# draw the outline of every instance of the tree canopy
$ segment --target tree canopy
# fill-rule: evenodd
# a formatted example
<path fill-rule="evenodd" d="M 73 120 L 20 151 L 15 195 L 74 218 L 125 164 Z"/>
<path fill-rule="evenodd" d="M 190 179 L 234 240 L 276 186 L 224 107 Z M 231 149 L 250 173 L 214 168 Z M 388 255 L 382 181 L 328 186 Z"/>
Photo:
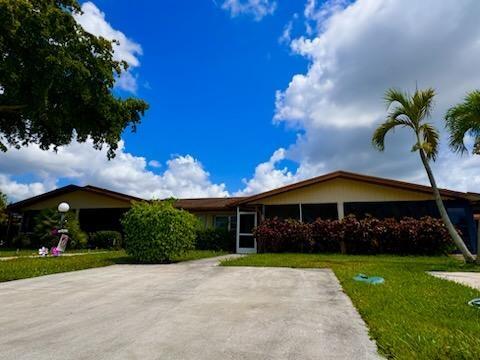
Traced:
<path fill-rule="evenodd" d="M 385 138 L 388 132 L 399 126 L 410 128 L 415 134 L 417 142 L 412 146 L 412 152 L 423 150 L 428 159 L 435 160 L 438 152 L 439 134 L 436 128 L 431 124 L 424 120 L 430 116 L 435 92 L 434 90 L 430 88 L 425 90 L 418 90 L 412 95 L 407 94 L 395 89 L 389 89 L 385 95 L 385 100 L 390 110 L 387 117 L 386 121 L 376 129 L 372 138 L 372 143 L 378 150 L 383 151 L 385 147 Z"/>
<path fill-rule="evenodd" d="M 44 150 L 70 143 L 75 136 L 82 143 L 90 137 L 97 149 L 105 144 L 109 147 L 108 156 L 113 157 L 123 130 L 129 126 L 134 132 L 149 104 L 138 98 L 122 98 L 112 93 L 116 77 L 128 68 L 127 62 L 114 60 L 112 46 L 114 42 L 88 33 L 75 21 L 73 14 L 82 12 L 77 0 L 0 0 L 0 150 L 7 151 L 8 146 L 21 147 L 35 142 Z"/>

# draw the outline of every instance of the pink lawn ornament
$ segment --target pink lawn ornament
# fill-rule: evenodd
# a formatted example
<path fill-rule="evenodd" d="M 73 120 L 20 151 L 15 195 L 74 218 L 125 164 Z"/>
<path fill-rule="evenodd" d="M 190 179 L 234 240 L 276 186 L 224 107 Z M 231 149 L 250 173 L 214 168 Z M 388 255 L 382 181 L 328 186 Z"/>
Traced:
<path fill-rule="evenodd" d="M 50 251 L 51 255 L 56 257 L 57 256 L 58 256 L 62 253 L 56 248 L 58 247 L 52 247 Z"/>

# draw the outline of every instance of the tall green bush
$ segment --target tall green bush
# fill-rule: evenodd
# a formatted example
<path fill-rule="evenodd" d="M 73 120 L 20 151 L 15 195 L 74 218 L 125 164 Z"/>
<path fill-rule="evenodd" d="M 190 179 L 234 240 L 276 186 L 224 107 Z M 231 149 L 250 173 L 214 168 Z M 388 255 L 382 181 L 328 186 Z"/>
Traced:
<path fill-rule="evenodd" d="M 124 239 L 126 252 L 136 260 L 143 263 L 155 263 L 170 262 L 176 257 L 181 255 L 190 249 L 193 249 L 197 229 L 199 224 L 197 218 L 193 215 L 183 210 L 175 209 L 171 201 L 156 201 L 151 203 L 145 202 L 140 202 L 134 203 L 132 207 L 124 216 L 122 220 L 122 224 L 124 228 Z"/>
<path fill-rule="evenodd" d="M 44 209 L 35 218 L 35 223 L 33 237 L 31 246 L 56 246 L 59 240 L 59 236 L 56 232 L 59 228 L 61 220 L 61 215 L 56 209 Z M 86 233 L 81 230 L 80 225 L 73 212 L 68 212 L 66 215 L 66 220 L 65 227 L 68 229 L 69 241 L 66 248 L 76 249 L 85 248 L 88 242 L 88 237 Z"/>

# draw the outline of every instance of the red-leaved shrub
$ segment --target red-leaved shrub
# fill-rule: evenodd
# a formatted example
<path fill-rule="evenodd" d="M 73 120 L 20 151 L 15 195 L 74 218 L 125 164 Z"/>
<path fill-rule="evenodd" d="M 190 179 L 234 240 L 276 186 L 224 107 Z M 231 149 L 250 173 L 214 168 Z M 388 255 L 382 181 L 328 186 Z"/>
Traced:
<path fill-rule="evenodd" d="M 330 220 L 318 219 L 312 223 L 305 223 L 295 220 L 268 219 L 261 223 L 254 231 L 257 242 L 258 252 L 338 252 L 342 250 L 350 254 L 376 254 L 380 253 L 401 254 L 415 254 L 428 255 L 446 253 L 453 249 L 453 245 L 447 230 L 441 220 L 430 217 L 425 217 L 417 219 L 407 217 L 397 220 L 392 218 L 380 219 L 369 217 L 358 219 L 351 214 L 342 220 Z"/>

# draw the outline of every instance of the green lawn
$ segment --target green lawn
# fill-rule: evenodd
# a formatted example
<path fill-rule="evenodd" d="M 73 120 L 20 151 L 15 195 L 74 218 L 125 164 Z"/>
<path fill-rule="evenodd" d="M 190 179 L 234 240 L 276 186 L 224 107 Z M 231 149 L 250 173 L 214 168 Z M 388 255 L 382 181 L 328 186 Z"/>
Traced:
<path fill-rule="evenodd" d="M 38 249 L 1 249 L 0 252 L 0 258 L 3 257 L 12 257 L 16 256 L 21 257 L 29 256 L 38 255 Z M 68 253 L 83 253 L 87 252 L 91 253 L 98 252 L 103 252 L 107 250 L 103 249 L 89 250 L 87 249 L 80 249 L 76 250 L 68 250 Z"/>
<path fill-rule="evenodd" d="M 380 352 L 389 358 L 404 359 L 480 359 L 480 309 L 470 307 L 466 304 L 471 298 L 480 297 L 480 292 L 452 282 L 432 277 L 424 272 L 433 270 L 452 271 L 480 271 L 479 266 L 467 265 L 450 257 L 417 257 L 371 256 L 299 254 L 259 254 L 222 262 L 223 266 L 259 266 L 313 268 L 331 268 L 369 327 L 371 336 L 376 340 Z M 352 277 L 358 273 L 382 276 L 386 282 L 382 285 L 370 285 L 354 281 Z"/>
<path fill-rule="evenodd" d="M 105 252 L 94 252 L 85 255 L 57 257 L 35 258 L 29 258 L 24 256 L 13 260 L 0 261 L 0 282 L 33 277 L 56 273 L 72 271 L 105 266 L 116 264 L 122 264 L 135 263 L 126 255 L 124 251 L 107 251 Z M 174 262 L 186 261 L 217 256 L 225 254 L 221 252 L 192 250 L 188 252 L 184 255 L 175 259 Z M 0 256 L 4 255 L 0 251 Z M 71 254 L 71 251 L 66 252 Z"/>

